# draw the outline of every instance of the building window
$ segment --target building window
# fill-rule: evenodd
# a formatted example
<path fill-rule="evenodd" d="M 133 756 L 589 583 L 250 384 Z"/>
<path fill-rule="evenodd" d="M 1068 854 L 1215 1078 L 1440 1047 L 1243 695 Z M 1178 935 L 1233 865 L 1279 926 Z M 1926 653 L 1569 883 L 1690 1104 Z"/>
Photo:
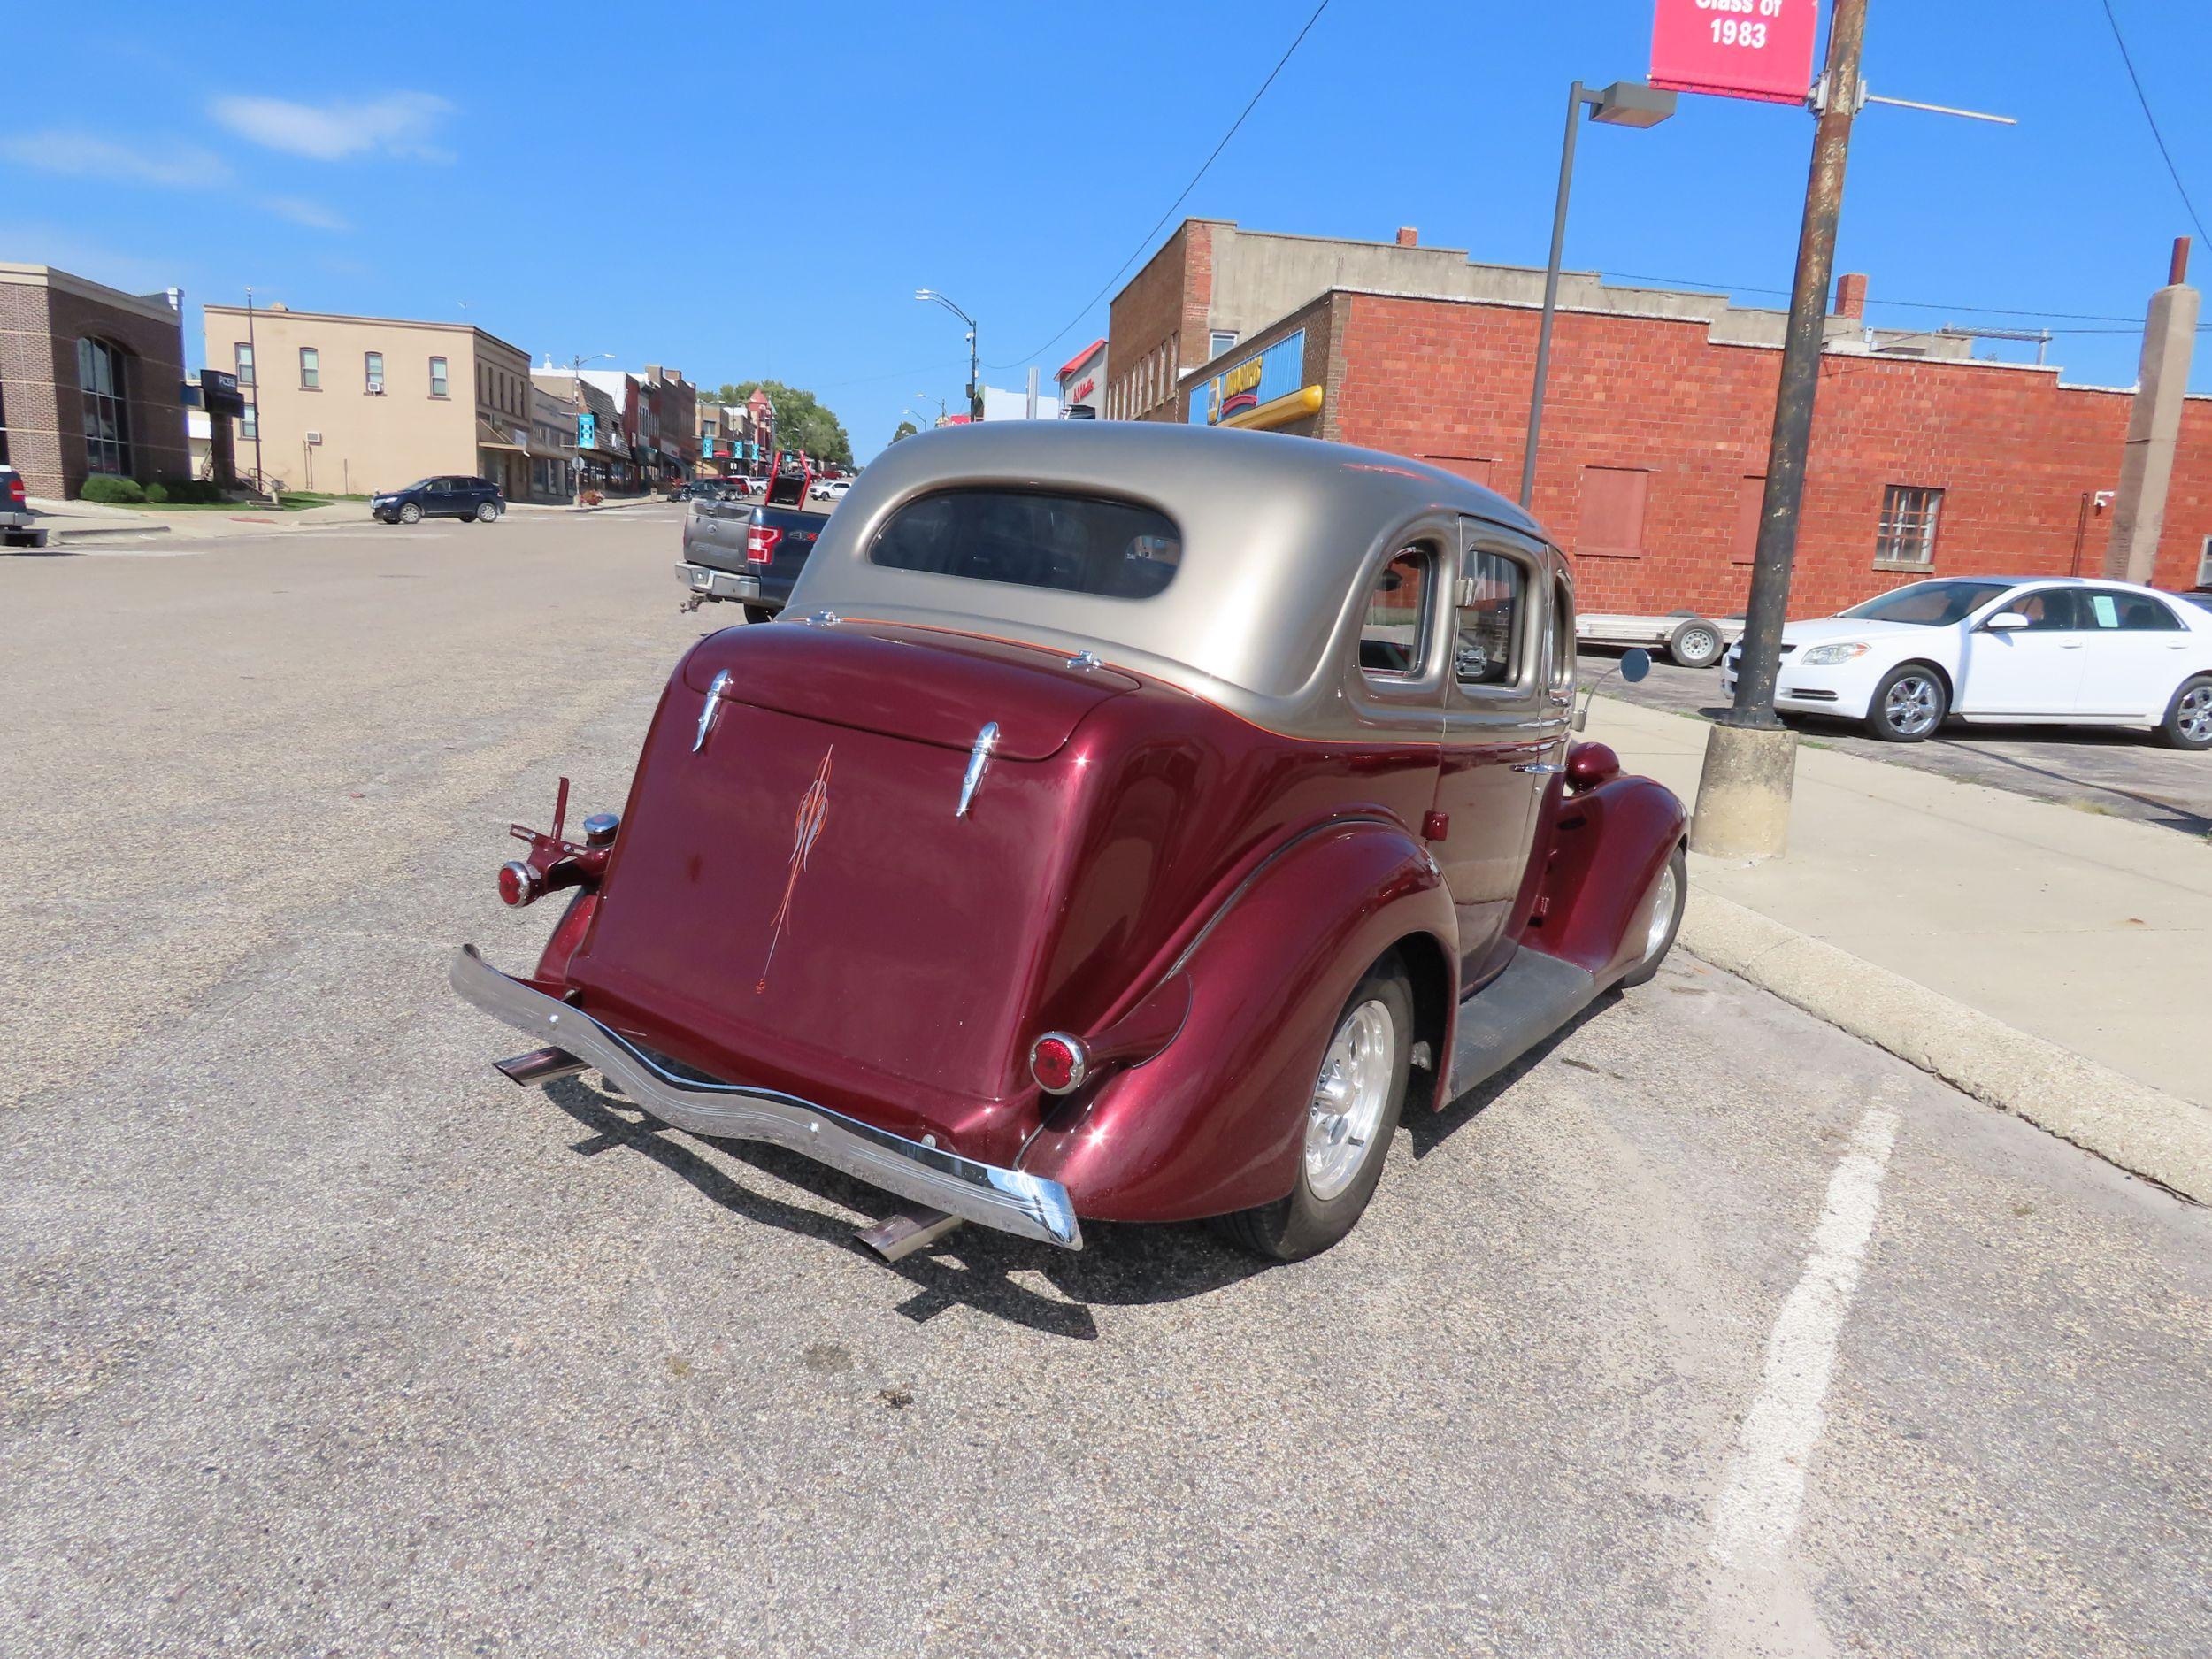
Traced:
<path fill-rule="evenodd" d="M 239 435 L 242 441 L 251 442 L 257 438 L 257 405 L 252 402 L 247 402 L 239 421 Z"/>
<path fill-rule="evenodd" d="M 2212 588 L 2212 534 L 2204 538 L 2200 547 L 2200 561 L 2197 572 L 2196 586 L 2200 588 Z"/>
<path fill-rule="evenodd" d="M 380 395 L 384 390 L 384 359 L 381 352 L 369 351 L 365 354 L 365 389 L 369 394 Z"/>
<path fill-rule="evenodd" d="M 122 477 L 130 472 L 124 353 L 119 349 L 96 339 L 81 339 L 77 342 L 79 381 L 83 396 L 83 428 L 86 439 L 88 471 Z"/>
<path fill-rule="evenodd" d="M 299 351 L 300 383 L 302 389 L 319 389 L 319 350 L 314 348 L 301 348 Z"/>
<path fill-rule="evenodd" d="M 1210 357 L 1216 357 L 1233 348 L 1238 342 L 1240 336 L 1235 330 L 1214 330 L 1210 334 Z"/>
<path fill-rule="evenodd" d="M 251 388 L 256 384 L 254 374 L 254 354 L 252 345 L 247 342 L 237 342 L 234 347 L 235 378 L 241 388 Z"/>
<path fill-rule="evenodd" d="M 429 361 L 431 396 L 443 399 L 449 396 L 448 359 L 442 357 L 432 357 Z"/>
<path fill-rule="evenodd" d="M 1641 554 L 1648 473 L 1643 470 L 1586 465 L 1582 472 L 1576 551 L 1579 555 L 1632 557 Z"/>
<path fill-rule="evenodd" d="M 1891 484 L 1886 489 L 1878 532 L 1876 561 L 1878 565 L 1932 568 L 1939 516 L 1944 492 L 1940 489 Z"/>

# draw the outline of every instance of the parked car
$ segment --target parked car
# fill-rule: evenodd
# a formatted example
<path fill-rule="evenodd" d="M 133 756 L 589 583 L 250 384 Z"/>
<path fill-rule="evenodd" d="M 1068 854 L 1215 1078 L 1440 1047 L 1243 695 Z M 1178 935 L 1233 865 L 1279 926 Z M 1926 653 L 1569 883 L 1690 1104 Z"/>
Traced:
<path fill-rule="evenodd" d="M 11 467 L 0 464 L 0 542 L 11 548 L 43 548 L 46 532 L 37 526 L 35 516 L 28 506 L 25 483 L 19 473 Z"/>
<path fill-rule="evenodd" d="M 1673 941 L 1686 893 L 1681 803 L 1569 732 L 1575 667 L 1570 567 L 1532 519 L 1496 494 L 1415 461 L 1301 438 L 1148 423 L 1014 422 L 912 437 L 870 466 L 849 511 L 829 515 L 790 603 L 807 620 L 710 634 L 678 663 L 647 732 L 624 813 L 535 833 L 498 879 L 509 903 L 572 895 L 534 973 L 510 978 L 463 945 L 449 965 L 457 993 L 545 1047 L 500 1066 L 524 1085 L 595 1067 L 645 1112 L 682 1130 L 792 1148 L 919 1205 L 867 1235 L 890 1255 L 964 1219 L 1074 1249 L 1087 1222 L 1210 1218 L 1263 1256 L 1297 1258 L 1341 1239 L 1370 1202 L 1402 1110 L 1440 1109 L 1613 987 L 1651 979 Z"/>
<path fill-rule="evenodd" d="M 695 610 L 708 601 L 739 603 L 748 622 L 767 622 L 783 609 L 826 520 L 822 514 L 807 508 L 700 501 L 685 518 L 682 556 L 675 572 L 690 594 L 687 608 Z"/>
<path fill-rule="evenodd" d="M 425 478 L 397 490 L 372 495 L 369 503 L 373 515 L 381 522 L 412 524 L 426 517 L 449 517 L 491 523 L 504 512 L 507 503 L 498 486 L 479 476 L 441 475 Z"/>
<path fill-rule="evenodd" d="M 1774 707 L 1786 714 L 1833 716 L 1860 721 L 1873 736 L 1893 741 L 1922 741 L 1952 716 L 1969 723 L 2056 724 L 2147 729 L 2179 749 L 2212 748 L 2212 614 L 2142 586 L 2090 579 L 1993 576 L 1939 579 L 1908 584 L 1832 617 L 1786 626 Z M 1740 646 L 1732 649 L 1723 666 L 1722 694 L 1732 696 Z"/>

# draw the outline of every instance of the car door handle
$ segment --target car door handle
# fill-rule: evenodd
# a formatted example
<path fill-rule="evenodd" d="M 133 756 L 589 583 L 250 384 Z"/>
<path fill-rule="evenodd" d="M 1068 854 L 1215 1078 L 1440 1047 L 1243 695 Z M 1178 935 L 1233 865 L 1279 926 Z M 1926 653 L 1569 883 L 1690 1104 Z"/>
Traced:
<path fill-rule="evenodd" d="M 1558 775 L 1568 770 L 1563 764 L 1546 762 L 1517 764 L 1512 769 L 1518 772 L 1544 776 Z"/>
<path fill-rule="evenodd" d="M 2082 649 L 2085 642 L 2078 640 L 2069 640 L 2060 641 L 2060 649 L 2071 650 Z"/>

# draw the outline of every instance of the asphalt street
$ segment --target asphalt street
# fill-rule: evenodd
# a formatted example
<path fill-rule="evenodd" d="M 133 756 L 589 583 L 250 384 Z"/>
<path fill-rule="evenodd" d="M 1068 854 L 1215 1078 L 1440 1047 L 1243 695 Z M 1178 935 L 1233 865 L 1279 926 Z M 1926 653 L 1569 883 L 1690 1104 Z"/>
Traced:
<path fill-rule="evenodd" d="M 489 1070 L 514 1035 L 455 1002 L 443 974 L 456 941 L 526 965 L 551 917 L 502 910 L 492 887 L 510 819 L 542 824 L 565 770 L 579 811 L 620 805 L 641 727 L 680 649 L 730 611 L 678 614 L 675 509 L 197 542 L 188 556 L 0 559 L 10 847 L 0 1102 L 0 1655 L 2123 1655 L 2212 1651 L 2212 1240 L 2205 1215 L 1688 958 L 1590 1013 L 1502 1080 L 1400 1133 L 1373 1209 L 1345 1245 L 1308 1263 L 1263 1270 L 1201 1229 L 1094 1226 L 1075 1256 L 971 1230 L 892 1268 L 849 1241 L 892 1201 L 787 1156 L 668 1132 L 583 1078 L 522 1091 Z"/>
<path fill-rule="evenodd" d="M 2032 726 L 1971 726 L 1952 719 L 1929 741 L 1904 745 L 1870 737 L 1855 723 L 1807 717 L 1794 722 L 1803 741 L 2099 813 L 2131 818 L 2201 837 L 2212 835 L 2212 754 L 2168 749 L 2148 733 Z M 1648 706 L 1709 718 L 1725 710 L 1718 670 L 1690 671 L 1656 661 L 1647 680 L 1631 687 L 1615 676 L 1604 681 L 1601 693 Z M 1585 683 L 1618 665 L 1619 651 L 1584 650 L 1578 663 Z"/>

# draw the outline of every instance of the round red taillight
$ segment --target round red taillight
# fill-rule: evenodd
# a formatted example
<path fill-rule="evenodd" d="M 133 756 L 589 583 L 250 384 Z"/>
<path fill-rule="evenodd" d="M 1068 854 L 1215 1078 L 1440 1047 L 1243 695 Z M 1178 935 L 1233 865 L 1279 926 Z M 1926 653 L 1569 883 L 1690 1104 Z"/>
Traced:
<path fill-rule="evenodd" d="M 1036 1041 L 1030 1053 L 1030 1066 L 1033 1079 L 1045 1092 L 1056 1095 L 1066 1094 L 1082 1085 L 1087 1073 L 1087 1056 L 1080 1040 L 1063 1033 L 1049 1033 Z"/>
<path fill-rule="evenodd" d="M 497 876 L 498 894 L 503 902 L 515 908 L 527 905 L 543 894 L 542 880 L 532 867 L 521 861 L 510 861 L 500 867 Z"/>

